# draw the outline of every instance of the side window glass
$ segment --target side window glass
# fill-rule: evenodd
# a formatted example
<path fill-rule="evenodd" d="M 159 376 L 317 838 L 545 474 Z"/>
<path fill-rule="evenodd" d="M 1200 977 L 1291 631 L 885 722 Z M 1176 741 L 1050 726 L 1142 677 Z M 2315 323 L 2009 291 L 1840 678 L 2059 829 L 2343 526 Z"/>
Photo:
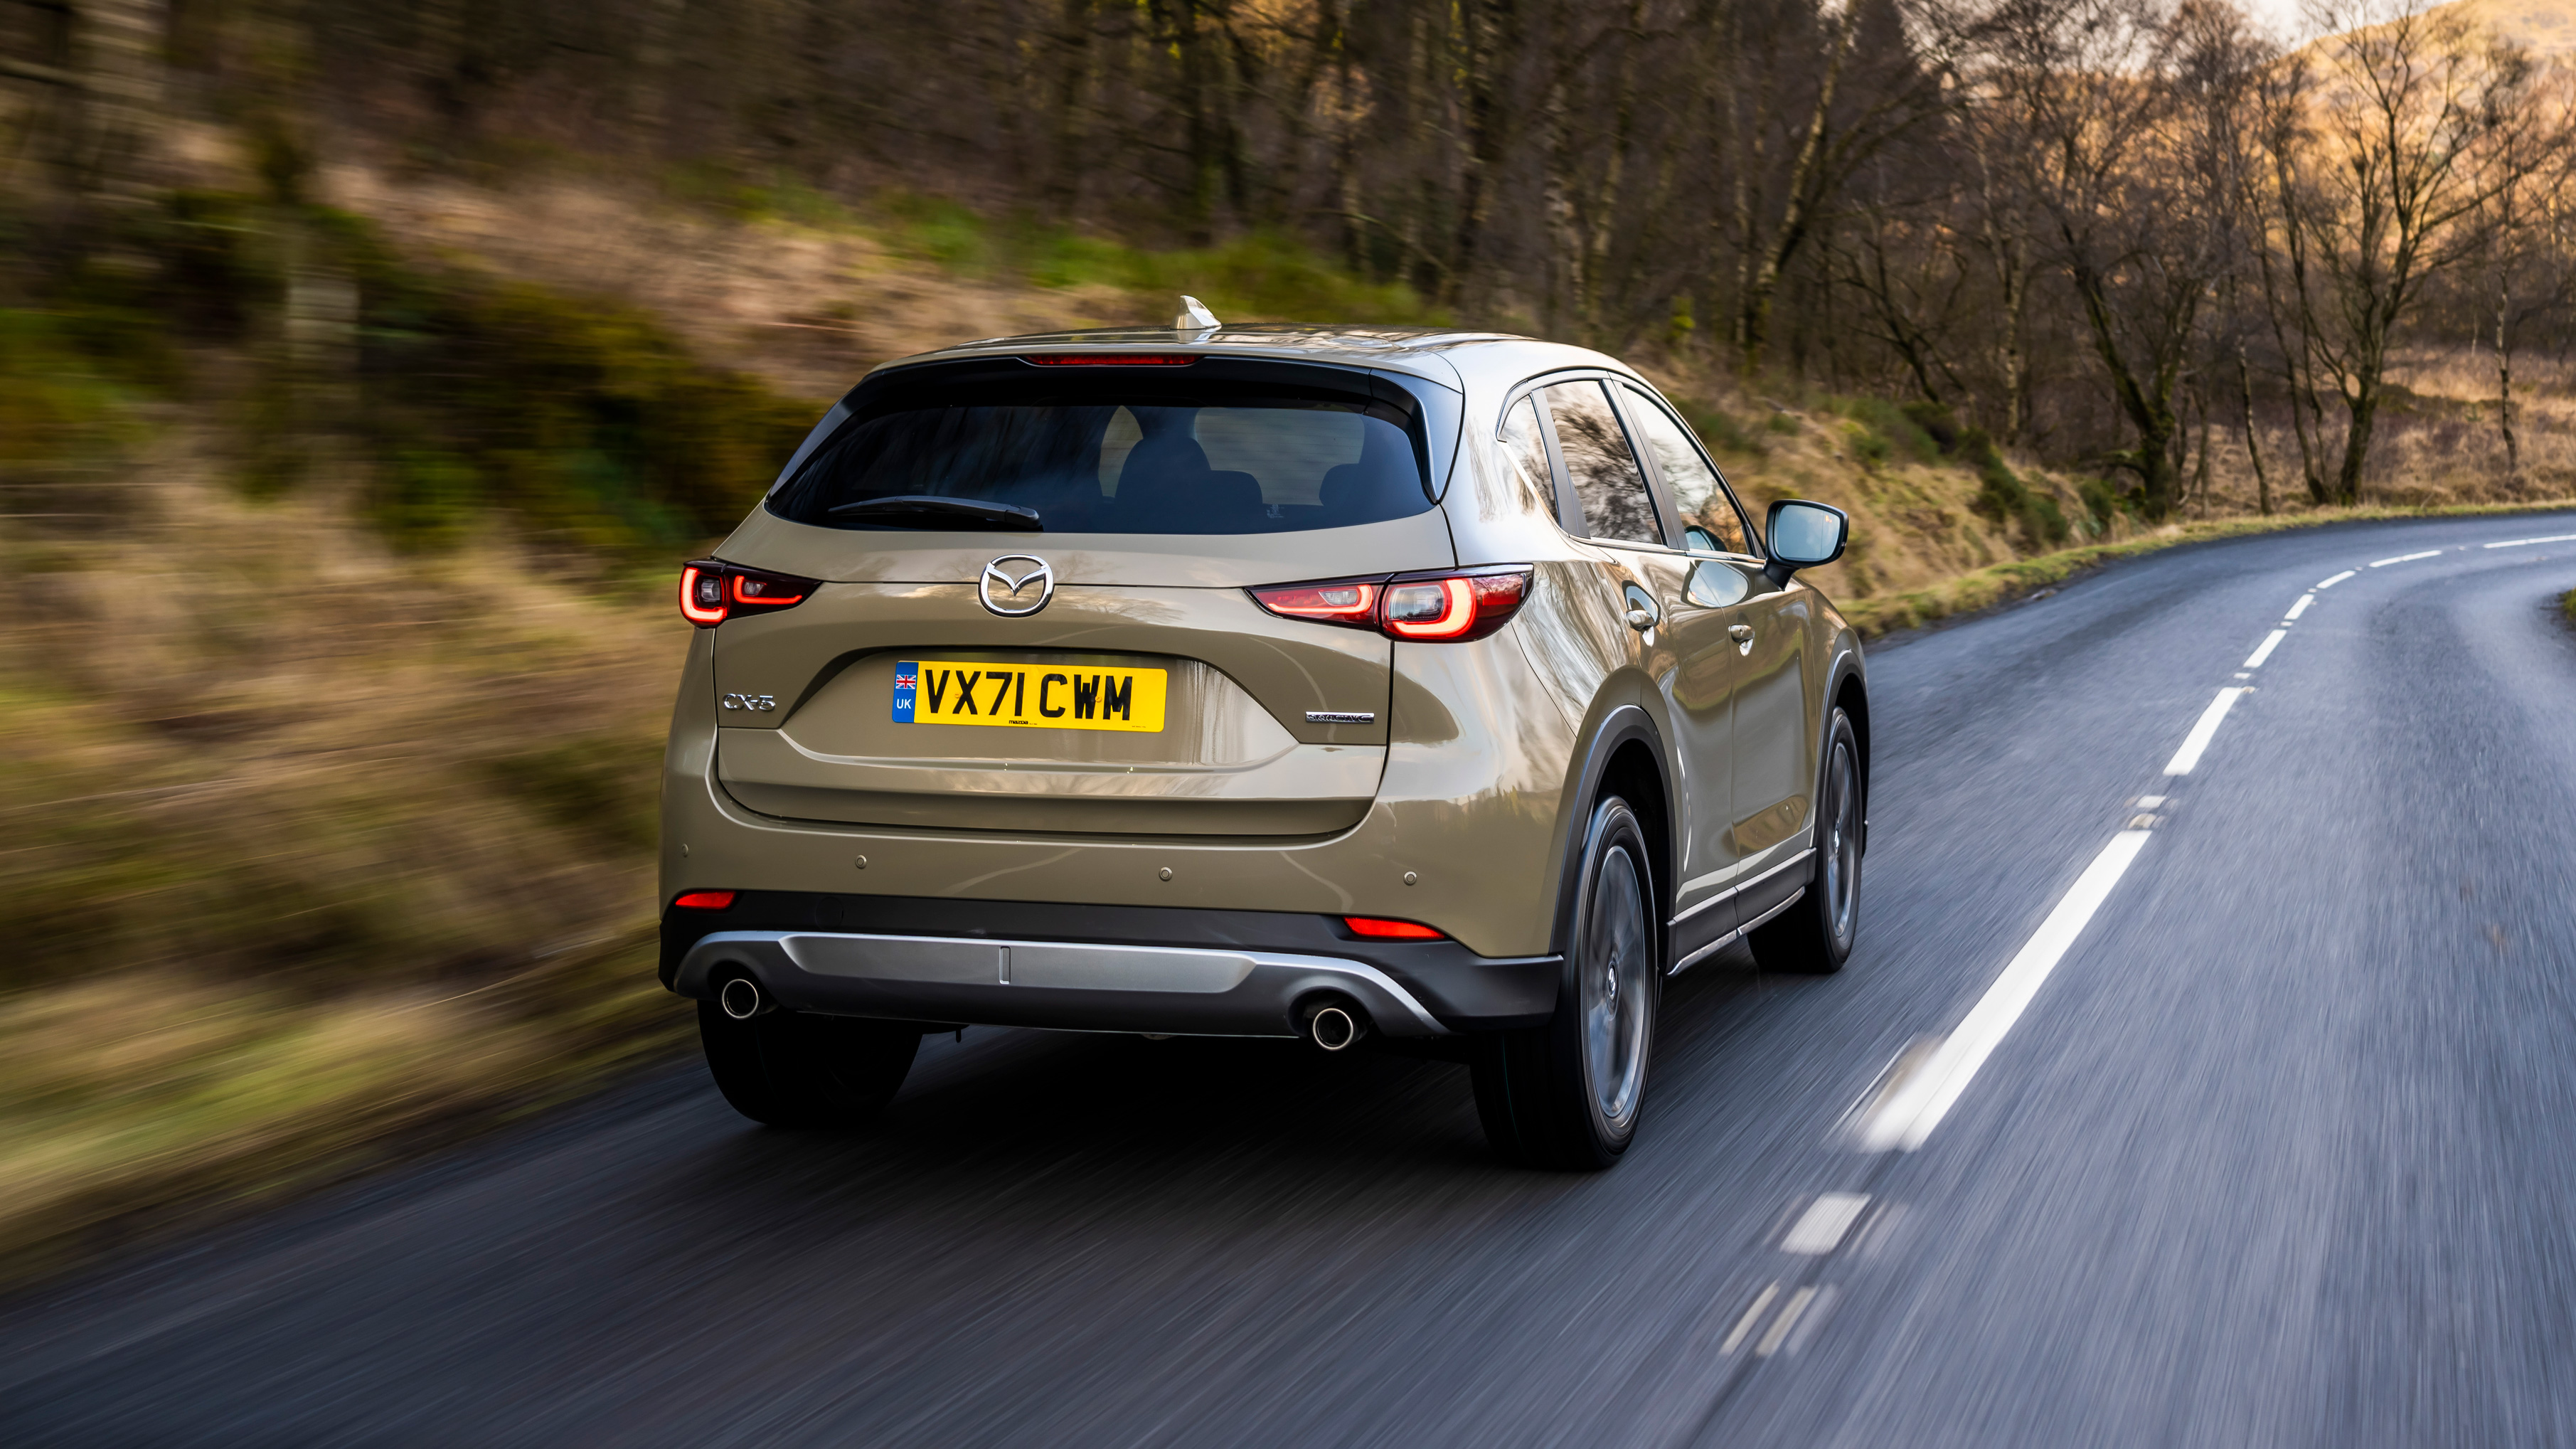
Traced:
<path fill-rule="evenodd" d="M 1554 385 L 1545 389 L 1560 453 L 1582 509 L 1587 533 L 1595 539 L 1650 544 L 1662 544 L 1663 536 L 1643 474 L 1601 382 L 1588 380 Z"/>
<path fill-rule="evenodd" d="M 1667 410 L 1633 387 L 1630 413 L 1638 419 L 1646 447 L 1653 455 L 1680 514 L 1689 547 L 1742 555 L 1754 554 L 1745 521 L 1725 485 L 1680 424 Z"/>
<path fill-rule="evenodd" d="M 1527 505 L 1557 516 L 1554 485 L 1532 396 L 1523 398 L 1507 412 L 1497 444 L 1507 474 Z"/>

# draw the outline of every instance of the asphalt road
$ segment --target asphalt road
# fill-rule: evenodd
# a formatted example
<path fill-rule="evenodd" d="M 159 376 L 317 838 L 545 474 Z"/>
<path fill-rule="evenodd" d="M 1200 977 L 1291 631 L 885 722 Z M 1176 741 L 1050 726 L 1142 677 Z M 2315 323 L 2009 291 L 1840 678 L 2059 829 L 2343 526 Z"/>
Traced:
<path fill-rule="evenodd" d="M 1640 1144 L 1608 1175 L 1531 1175 L 1487 1160 L 1461 1067 L 1400 1058 L 1316 1059 L 1289 1048 L 986 1031 L 933 1041 L 881 1127 L 847 1139 L 768 1133 L 736 1119 L 695 1070 L 655 1078 L 543 1125 L 0 1308 L 0 1443 L 27 1445 L 350 1444 L 2395 1445 L 2576 1444 L 2576 653 L 2553 598 L 2576 584 L 2576 541 L 2482 547 L 2576 530 L 2566 514 L 2336 527 L 2173 552 L 2115 567 L 2047 598 L 1873 655 L 1877 756 L 1860 949 L 1838 978 L 1763 978 L 1738 954 L 1672 984 Z M 2221 689 L 2243 688 L 2190 774 L 2162 772 Z M 2063 900 L 2108 849 L 2129 861 L 2088 919 Z M 1990 1049 L 1940 1112 L 1914 1110 L 1980 1032 Z M 2242 663 L 2314 585 L 2342 571 L 2256 669 Z M 1903 1105 L 1915 1149 L 1862 1146 Z"/>

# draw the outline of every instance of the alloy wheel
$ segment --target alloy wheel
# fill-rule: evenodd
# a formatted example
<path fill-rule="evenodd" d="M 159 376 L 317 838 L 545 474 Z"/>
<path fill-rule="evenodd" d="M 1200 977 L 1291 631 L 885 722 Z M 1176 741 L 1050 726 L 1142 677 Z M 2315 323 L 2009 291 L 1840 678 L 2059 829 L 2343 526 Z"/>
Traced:
<path fill-rule="evenodd" d="M 1644 1083 L 1652 989 L 1651 942 L 1639 869 L 1628 849 L 1618 845 L 1602 857 L 1589 910 L 1581 968 L 1578 977 L 1586 1075 L 1604 1126 L 1617 1136 L 1625 1133 L 1635 1117 Z"/>

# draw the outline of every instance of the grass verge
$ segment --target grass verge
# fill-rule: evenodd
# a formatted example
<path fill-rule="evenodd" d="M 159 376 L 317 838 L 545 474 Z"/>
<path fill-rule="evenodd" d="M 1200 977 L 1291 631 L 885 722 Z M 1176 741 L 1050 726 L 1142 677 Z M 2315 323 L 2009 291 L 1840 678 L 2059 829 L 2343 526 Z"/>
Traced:
<path fill-rule="evenodd" d="M 2515 504 L 2470 504 L 2416 508 L 2371 506 L 2189 524 L 2122 541 L 2059 551 L 1987 567 L 1923 588 L 1853 600 L 1841 605 L 1842 612 L 1864 638 L 1873 638 L 1950 619 L 2007 603 L 2109 562 L 2186 544 L 2354 521 L 2539 512 L 2576 507 L 2566 501 Z"/>

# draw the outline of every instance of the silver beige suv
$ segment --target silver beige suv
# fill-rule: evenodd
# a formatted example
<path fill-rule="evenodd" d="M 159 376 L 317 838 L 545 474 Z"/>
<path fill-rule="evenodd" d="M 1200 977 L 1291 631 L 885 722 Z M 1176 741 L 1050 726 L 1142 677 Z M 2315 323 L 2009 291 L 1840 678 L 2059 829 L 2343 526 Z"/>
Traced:
<path fill-rule="evenodd" d="M 1487 333 L 1216 325 L 1195 303 L 1176 327 L 985 340 L 876 368 L 829 411 L 718 555 L 684 568 L 679 600 L 695 634 L 672 724 L 663 785 L 661 980 L 698 1003 L 705 1056 L 727 1099 L 760 1122 L 821 1127 L 866 1117 L 897 1091 L 923 1034 L 971 1023 L 1126 1033 L 1303 1038 L 1330 1052 L 1378 1035 L 1470 1062 L 1483 1127 L 1504 1154 L 1539 1166 L 1606 1168 L 1633 1139 L 1664 979 L 1745 938 L 1767 970 L 1832 972 L 1852 949 L 1864 828 L 1870 726 L 1857 636 L 1797 571 L 1840 555 L 1848 520 L 1823 504 L 1778 502 L 1758 534 L 1680 416 L 1636 373 L 1592 351 Z"/>

